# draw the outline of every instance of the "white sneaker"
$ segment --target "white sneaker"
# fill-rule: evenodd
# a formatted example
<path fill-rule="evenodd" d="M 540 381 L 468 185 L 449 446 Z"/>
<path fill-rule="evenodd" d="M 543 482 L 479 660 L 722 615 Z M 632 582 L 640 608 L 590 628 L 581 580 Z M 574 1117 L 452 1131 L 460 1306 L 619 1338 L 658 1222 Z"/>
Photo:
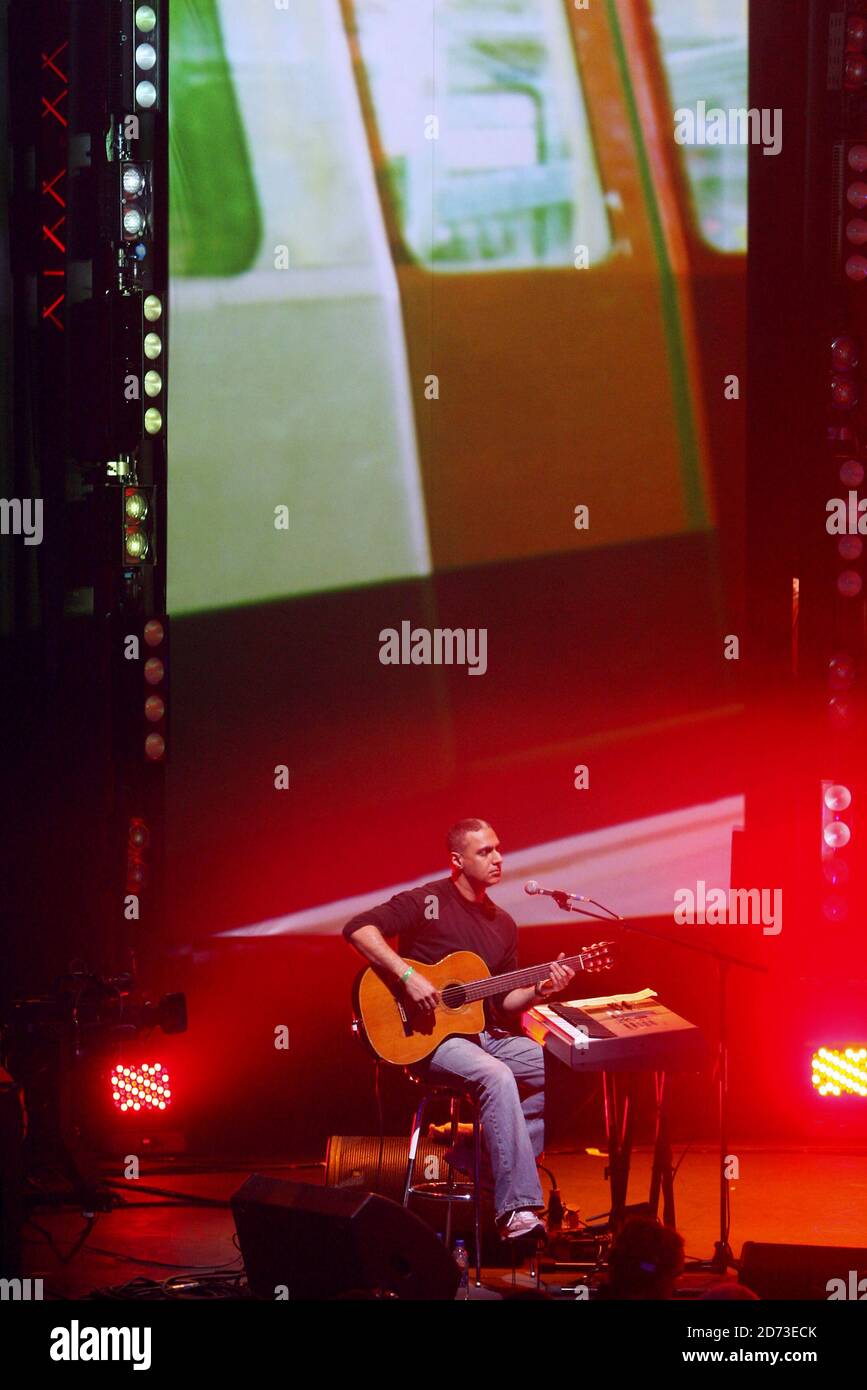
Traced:
<path fill-rule="evenodd" d="M 530 1209 L 514 1210 L 507 1220 L 500 1225 L 499 1232 L 502 1239 L 513 1240 L 530 1235 L 544 1236 L 546 1234 L 544 1225 L 537 1214 Z"/>

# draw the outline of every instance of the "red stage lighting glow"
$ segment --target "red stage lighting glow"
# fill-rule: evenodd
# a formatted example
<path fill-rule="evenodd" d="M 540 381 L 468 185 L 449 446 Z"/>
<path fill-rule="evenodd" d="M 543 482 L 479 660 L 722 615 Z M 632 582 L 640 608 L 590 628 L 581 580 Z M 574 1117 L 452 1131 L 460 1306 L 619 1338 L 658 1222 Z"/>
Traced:
<path fill-rule="evenodd" d="M 144 1109 L 147 1113 L 164 1111 L 172 1104 L 172 1092 L 169 1085 L 170 1076 L 158 1063 L 140 1063 L 132 1067 L 116 1066 L 111 1073 L 110 1080 L 113 1104 L 121 1113 L 140 1112 Z"/>
<path fill-rule="evenodd" d="M 867 1046 L 840 1048 L 819 1048 L 812 1056 L 812 1085 L 820 1095 L 838 1097 L 845 1094 L 867 1099 Z"/>

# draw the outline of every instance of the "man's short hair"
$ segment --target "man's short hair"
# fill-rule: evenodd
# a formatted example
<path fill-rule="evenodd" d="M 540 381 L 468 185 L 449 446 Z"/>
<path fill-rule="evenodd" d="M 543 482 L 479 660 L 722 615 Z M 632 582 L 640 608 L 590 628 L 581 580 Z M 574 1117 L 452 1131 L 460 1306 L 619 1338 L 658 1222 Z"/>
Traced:
<path fill-rule="evenodd" d="M 467 836 L 471 833 L 490 828 L 488 821 L 476 818 L 465 818 L 453 824 L 448 831 L 446 837 L 447 850 L 449 854 L 453 852 L 462 853 L 465 847 Z"/>

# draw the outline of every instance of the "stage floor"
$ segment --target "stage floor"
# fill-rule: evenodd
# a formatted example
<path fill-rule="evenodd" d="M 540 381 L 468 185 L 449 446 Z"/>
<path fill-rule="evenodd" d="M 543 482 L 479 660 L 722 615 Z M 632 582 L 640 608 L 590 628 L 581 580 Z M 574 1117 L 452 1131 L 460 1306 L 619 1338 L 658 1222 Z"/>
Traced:
<path fill-rule="evenodd" d="M 242 1268 L 228 1199 L 253 1170 L 292 1180 L 320 1183 L 324 1180 L 324 1162 L 285 1164 L 247 1162 L 198 1170 L 190 1156 L 146 1164 L 138 1182 L 121 1182 L 113 1189 L 130 1204 L 99 1215 L 89 1236 L 75 1255 L 71 1253 L 85 1226 L 81 1212 L 72 1207 L 35 1210 L 24 1231 L 25 1275 L 43 1278 L 45 1298 L 80 1299 L 100 1287 L 117 1286 L 139 1277 L 159 1281 L 188 1272 L 221 1269 L 228 1275 Z M 736 1259 L 745 1241 L 867 1247 L 867 1147 L 761 1147 L 734 1143 L 729 1147 L 739 1160 L 740 1178 L 730 1184 L 732 1217 L 730 1243 Z M 718 1215 L 717 1158 L 711 1146 L 694 1146 L 684 1157 L 675 1181 L 676 1225 L 685 1239 L 687 1258 L 710 1258 L 717 1235 Z M 552 1152 L 544 1157 L 570 1210 L 577 1207 L 584 1221 L 602 1215 L 608 1208 L 603 1156 Z M 634 1151 L 629 1196 L 630 1204 L 646 1200 L 651 1152 L 644 1148 Z M 494 1297 L 504 1289 L 503 1270 L 487 1269 L 484 1279 Z M 190 1204 L 178 1204 L 143 1188 L 190 1196 Z M 686 1272 L 683 1292 L 704 1282 Z M 551 1281 L 558 1286 L 565 1282 L 555 1275 Z M 675 1163 L 683 1152 L 675 1145 Z"/>

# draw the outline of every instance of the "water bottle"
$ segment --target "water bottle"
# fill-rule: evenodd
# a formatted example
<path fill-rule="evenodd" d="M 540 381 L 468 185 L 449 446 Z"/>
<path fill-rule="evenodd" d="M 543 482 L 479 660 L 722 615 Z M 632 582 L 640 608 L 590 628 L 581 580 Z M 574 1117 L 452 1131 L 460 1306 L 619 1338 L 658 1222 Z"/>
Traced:
<path fill-rule="evenodd" d="M 469 1278 L 468 1274 L 469 1260 L 468 1254 L 464 1240 L 456 1239 L 453 1250 L 453 1257 L 461 1273 L 456 1299 L 469 1300 Z"/>

